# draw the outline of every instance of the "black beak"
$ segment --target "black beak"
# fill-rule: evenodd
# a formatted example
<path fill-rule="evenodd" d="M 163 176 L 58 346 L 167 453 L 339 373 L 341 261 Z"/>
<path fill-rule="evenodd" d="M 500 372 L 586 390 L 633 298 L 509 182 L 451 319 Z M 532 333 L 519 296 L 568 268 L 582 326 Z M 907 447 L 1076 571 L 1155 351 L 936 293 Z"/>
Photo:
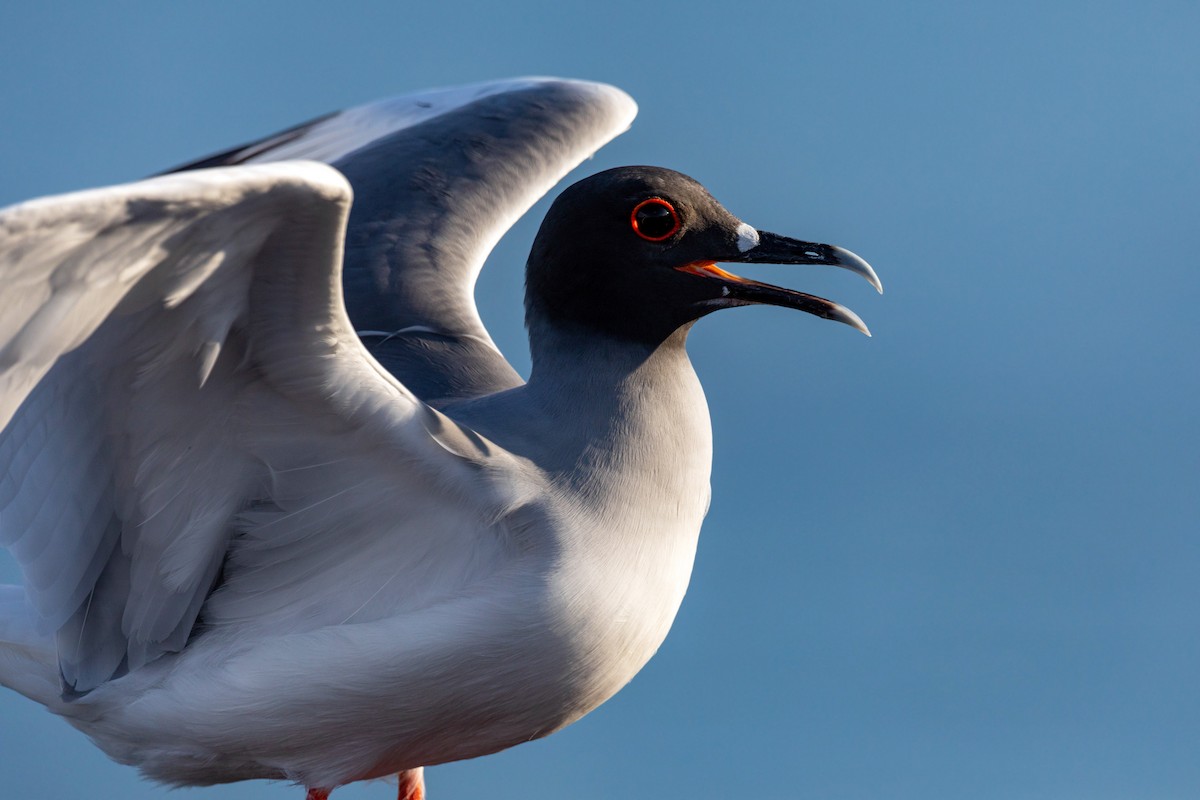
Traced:
<path fill-rule="evenodd" d="M 728 307 L 751 304 L 767 304 L 792 308 L 849 325 L 870 336 L 868 328 L 854 312 L 834 302 L 812 295 L 744 278 L 722 270 L 713 262 L 695 262 L 676 269 L 696 276 L 721 282 L 721 296 L 705 302 L 716 307 Z M 879 278 L 867 262 L 848 250 L 832 245 L 805 242 L 766 232 L 755 231 L 746 224 L 738 229 L 736 256 L 732 254 L 720 260 L 742 263 L 796 264 L 826 265 L 844 268 L 861 275 L 881 293 L 883 289 Z"/>
<path fill-rule="evenodd" d="M 868 263 L 851 251 L 832 245 L 800 241 L 761 230 L 759 234 L 759 243 L 737 257 L 728 260 L 745 263 L 796 264 L 828 265 L 844 268 L 861 275 L 882 295 L 883 287 L 876 273 Z"/>

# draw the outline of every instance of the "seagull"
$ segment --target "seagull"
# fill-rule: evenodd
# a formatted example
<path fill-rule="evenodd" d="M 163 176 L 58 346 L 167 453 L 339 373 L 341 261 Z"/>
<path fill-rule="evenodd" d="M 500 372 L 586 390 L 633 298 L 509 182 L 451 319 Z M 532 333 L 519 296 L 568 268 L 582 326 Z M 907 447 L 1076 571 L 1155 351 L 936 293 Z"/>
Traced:
<path fill-rule="evenodd" d="M 398 775 L 400 800 L 425 797 L 423 767 L 488 754 L 555 732 L 602 704 L 633 677 L 663 642 L 686 590 L 710 494 L 711 430 L 705 399 L 684 347 L 694 322 L 719 309 L 764 304 L 793 308 L 868 332 L 855 313 L 829 300 L 737 276 L 718 263 L 808 264 L 846 268 L 882 288 L 871 266 L 850 251 L 760 231 L 732 215 L 695 180 L 667 168 L 635 166 L 607 170 L 566 188 L 550 206 L 527 261 L 525 311 L 533 366 L 526 382 L 507 363 L 480 321 L 473 298 L 474 279 L 499 236 L 570 170 L 631 124 L 637 106 L 617 88 L 582 81 L 522 79 L 417 93 L 343 111 L 149 179 L 25 202 L 0 211 L 0 534 L 22 569 L 24 585 L 0 587 L 0 682 L 66 719 L 114 759 L 174 787 L 267 778 L 293 781 L 318 800 L 349 782 Z"/>

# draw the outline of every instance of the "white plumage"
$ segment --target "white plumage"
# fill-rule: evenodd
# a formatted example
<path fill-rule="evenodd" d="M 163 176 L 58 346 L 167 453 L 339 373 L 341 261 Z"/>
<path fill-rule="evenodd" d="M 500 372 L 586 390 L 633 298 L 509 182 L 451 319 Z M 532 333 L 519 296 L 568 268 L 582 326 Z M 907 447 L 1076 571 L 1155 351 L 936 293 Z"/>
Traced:
<path fill-rule="evenodd" d="M 343 112 L 192 165 L 185 171 L 121 186 L 37 200 L 0 211 L 0 540 L 22 565 L 24 587 L 0 586 L 0 681 L 63 716 L 113 757 L 171 784 L 207 784 L 251 778 L 290 778 L 319 793 L 351 781 L 401 772 L 403 786 L 420 788 L 420 767 L 495 751 L 552 732 L 598 706 L 631 678 L 663 641 L 686 588 L 709 491 L 711 436 L 704 396 L 683 347 L 689 322 L 718 307 L 773 301 L 865 328 L 852 312 L 818 298 L 740 279 L 704 260 L 786 260 L 846 266 L 879 285 L 870 267 L 848 251 L 762 234 L 736 219 L 687 176 L 648 167 L 603 177 L 565 204 L 543 258 L 528 308 L 535 369 L 527 384 L 514 374 L 482 327 L 471 294 L 480 266 L 501 232 L 572 167 L 630 124 L 636 106 L 618 89 L 579 82 L 531 79 L 412 95 Z M 605 301 L 573 282 L 633 269 L 616 287 L 631 307 L 602 310 L 595 330 L 559 320 L 558 301 L 590 318 Z M 646 306 L 665 308 L 663 337 L 644 340 Z M 629 226 L 649 191 L 660 214 Z M 572 237 L 595 230 L 590 247 Z"/>
<path fill-rule="evenodd" d="M 169 783 L 209 783 L 251 777 L 285 777 L 317 788 L 495 750 L 553 730 L 588 711 L 629 679 L 662 639 L 686 584 L 696 531 L 707 500 L 707 443 L 701 439 L 698 464 L 678 476 L 693 483 L 679 523 L 694 534 L 671 547 L 666 594 L 610 586 L 611 565 L 642 555 L 635 535 L 655 519 L 634 520 L 629 542 L 587 542 L 592 529 L 619 524 L 602 500 L 631 482 L 613 479 L 598 497 L 567 499 L 540 470 L 417 400 L 363 349 L 344 311 L 339 274 L 351 189 L 338 171 L 314 162 L 291 162 L 178 173 L 123 186 L 33 201 L 3 211 L 4 273 L 0 460 L 5 464 L 0 534 L 25 571 L 25 592 L 8 586 L 0 597 L 0 680 L 66 717 L 114 757 Z M 527 206 L 563 171 L 627 125 L 633 105 L 613 90 L 571 85 L 611 105 L 609 122 L 521 192 Z M 477 262 L 522 207 L 496 208 L 495 234 L 472 254 Z M 348 147 L 330 145 L 327 122 L 316 155 L 341 155 Z M 553 426 L 548 419 L 525 432 L 534 440 Z M 614 659 L 601 643 L 615 637 L 623 643 Z M 636 489 L 618 516 L 637 512 Z"/>

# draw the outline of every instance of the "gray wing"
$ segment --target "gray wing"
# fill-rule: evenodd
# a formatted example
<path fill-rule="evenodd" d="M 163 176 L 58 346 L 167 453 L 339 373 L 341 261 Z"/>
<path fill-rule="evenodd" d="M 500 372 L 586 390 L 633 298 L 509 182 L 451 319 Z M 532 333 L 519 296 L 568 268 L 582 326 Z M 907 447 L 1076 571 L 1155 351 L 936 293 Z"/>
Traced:
<path fill-rule="evenodd" d="M 503 357 L 481 323 L 473 298 L 474 284 L 486 257 L 502 234 L 565 174 L 630 125 L 637 107 L 621 90 L 601 84 L 551 79 L 525 79 L 426 92 L 390 99 L 331 115 L 179 169 L 297 158 L 321 160 L 333 165 L 348 178 L 356 195 L 349 220 L 343 278 L 348 314 L 368 349 L 401 382 L 427 403 L 472 397 L 518 386 L 522 381 Z"/>
<path fill-rule="evenodd" d="M 82 692 L 185 646 L 201 614 L 209 626 L 262 626 L 272 633 L 401 613 L 486 575 L 507 556 L 488 528 L 520 477 L 501 451 L 484 446 L 413 397 L 365 352 L 346 316 L 338 276 L 351 190 L 339 173 L 321 164 L 297 162 L 199 171 L 29 202 L 0 211 L 0 544 L 11 549 L 25 576 L 24 588 L 0 587 L 0 684 L 20 686 L 27 678 L 5 672 L 5 652 L 34 646 L 55 651 L 65 685 Z M 21 618 L 26 602 L 35 618 Z"/>

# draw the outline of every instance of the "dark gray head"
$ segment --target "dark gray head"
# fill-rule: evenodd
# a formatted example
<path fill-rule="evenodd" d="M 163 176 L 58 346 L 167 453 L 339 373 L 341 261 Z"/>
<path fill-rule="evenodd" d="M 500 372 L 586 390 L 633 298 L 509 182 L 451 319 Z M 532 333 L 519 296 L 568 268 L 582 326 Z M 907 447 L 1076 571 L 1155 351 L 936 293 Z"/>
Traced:
<path fill-rule="evenodd" d="M 881 291 L 878 279 L 864 260 L 838 247 L 800 241 L 757 230 L 735 218 L 696 181 L 681 173 L 658 167 L 637 166 L 612 169 L 587 178 L 567 188 L 553 203 L 536 237 L 527 266 L 526 287 L 527 324 L 544 321 L 554 325 L 578 326 L 654 345 L 663 341 L 679 328 L 717 309 L 752 304 L 769 304 L 795 308 L 868 331 L 854 313 L 828 300 L 739 277 L 716 267 L 717 262 L 833 265 L 859 272 Z"/>

